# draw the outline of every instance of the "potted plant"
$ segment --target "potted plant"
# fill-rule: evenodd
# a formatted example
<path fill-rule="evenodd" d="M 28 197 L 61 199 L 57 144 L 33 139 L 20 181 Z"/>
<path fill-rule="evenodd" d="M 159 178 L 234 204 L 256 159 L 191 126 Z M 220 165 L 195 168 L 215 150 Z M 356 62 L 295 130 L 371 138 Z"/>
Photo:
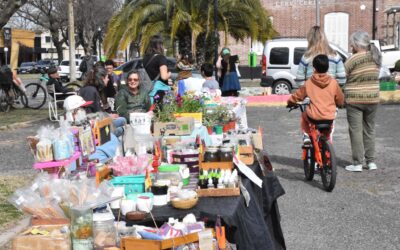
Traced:
<path fill-rule="evenodd" d="M 218 114 L 212 109 L 203 109 L 203 111 L 202 124 L 207 127 L 208 133 L 211 134 L 213 133 L 213 128 L 218 122 Z"/>

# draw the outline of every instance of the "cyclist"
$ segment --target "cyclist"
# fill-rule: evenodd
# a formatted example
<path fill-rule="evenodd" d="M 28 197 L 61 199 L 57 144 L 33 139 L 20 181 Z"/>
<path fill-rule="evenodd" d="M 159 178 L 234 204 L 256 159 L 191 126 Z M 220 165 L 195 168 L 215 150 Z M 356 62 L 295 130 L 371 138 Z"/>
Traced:
<path fill-rule="evenodd" d="M 311 142 L 308 136 L 310 132 L 310 122 L 316 124 L 326 123 L 331 125 L 335 118 L 336 110 L 336 106 L 344 106 L 344 95 L 337 81 L 328 74 L 329 64 L 329 60 L 327 56 L 321 54 L 314 57 L 313 62 L 312 62 L 314 70 L 312 76 L 290 97 L 287 103 L 289 107 L 297 104 L 295 103 L 302 101 L 307 97 L 310 99 L 310 103 L 305 112 L 302 113 L 301 125 L 304 135 L 303 140 L 304 144 L 310 144 Z M 330 130 L 325 135 L 327 139 L 330 139 Z"/>

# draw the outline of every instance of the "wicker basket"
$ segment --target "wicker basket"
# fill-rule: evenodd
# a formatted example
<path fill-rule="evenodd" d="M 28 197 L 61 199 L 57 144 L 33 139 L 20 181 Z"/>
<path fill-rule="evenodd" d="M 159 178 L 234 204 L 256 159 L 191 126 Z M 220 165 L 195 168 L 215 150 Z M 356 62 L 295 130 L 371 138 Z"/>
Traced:
<path fill-rule="evenodd" d="M 181 200 L 175 199 L 171 200 L 171 204 L 174 208 L 181 209 L 188 209 L 192 208 L 196 205 L 198 201 L 198 197 L 196 195 L 196 197 L 191 199 L 185 200 Z"/>

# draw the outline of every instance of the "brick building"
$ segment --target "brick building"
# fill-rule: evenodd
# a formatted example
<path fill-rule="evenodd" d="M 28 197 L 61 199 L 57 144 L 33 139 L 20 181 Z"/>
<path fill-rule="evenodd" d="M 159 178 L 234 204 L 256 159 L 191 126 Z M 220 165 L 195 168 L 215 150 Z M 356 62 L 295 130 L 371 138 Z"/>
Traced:
<path fill-rule="evenodd" d="M 374 0 L 319 0 L 320 4 L 320 25 L 324 30 L 329 40 L 337 44 L 346 50 L 349 48 L 348 41 L 351 34 L 358 30 L 363 30 L 369 32 L 372 36 L 373 16 L 373 4 Z M 286 36 L 305 37 L 310 28 L 317 23 L 316 18 L 316 0 L 261 0 L 263 4 L 270 14 L 273 25 L 279 36 L 288 37 Z M 375 38 L 383 40 L 390 44 L 394 44 L 398 49 L 400 37 L 400 0 L 376 0 L 376 20 Z M 259 43 L 253 43 L 249 40 L 237 43 L 235 40 L 229 40 L 228 45 L 234 53 L 239 55 L 242 64 L 248 64 L 247 56 L 251 47 L 258 55 L 262 55 L 263 44 Z"/>

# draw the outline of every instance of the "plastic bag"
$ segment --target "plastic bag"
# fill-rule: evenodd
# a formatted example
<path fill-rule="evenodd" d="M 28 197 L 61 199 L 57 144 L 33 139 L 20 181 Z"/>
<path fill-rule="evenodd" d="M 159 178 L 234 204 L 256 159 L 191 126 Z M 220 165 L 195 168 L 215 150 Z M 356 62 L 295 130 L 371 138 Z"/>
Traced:
<path fill-rule="evenodd" d="M 54 133 L 54 127 L 48 126 L 44 126 L 39 129 L 38 133 L 39 141 L 36 146 L 36 154 L 35 154 L 37 163 L 38 162 L 46 162 L 53 161 L 54 157 L 53 156 L 52 141 Z"/>

